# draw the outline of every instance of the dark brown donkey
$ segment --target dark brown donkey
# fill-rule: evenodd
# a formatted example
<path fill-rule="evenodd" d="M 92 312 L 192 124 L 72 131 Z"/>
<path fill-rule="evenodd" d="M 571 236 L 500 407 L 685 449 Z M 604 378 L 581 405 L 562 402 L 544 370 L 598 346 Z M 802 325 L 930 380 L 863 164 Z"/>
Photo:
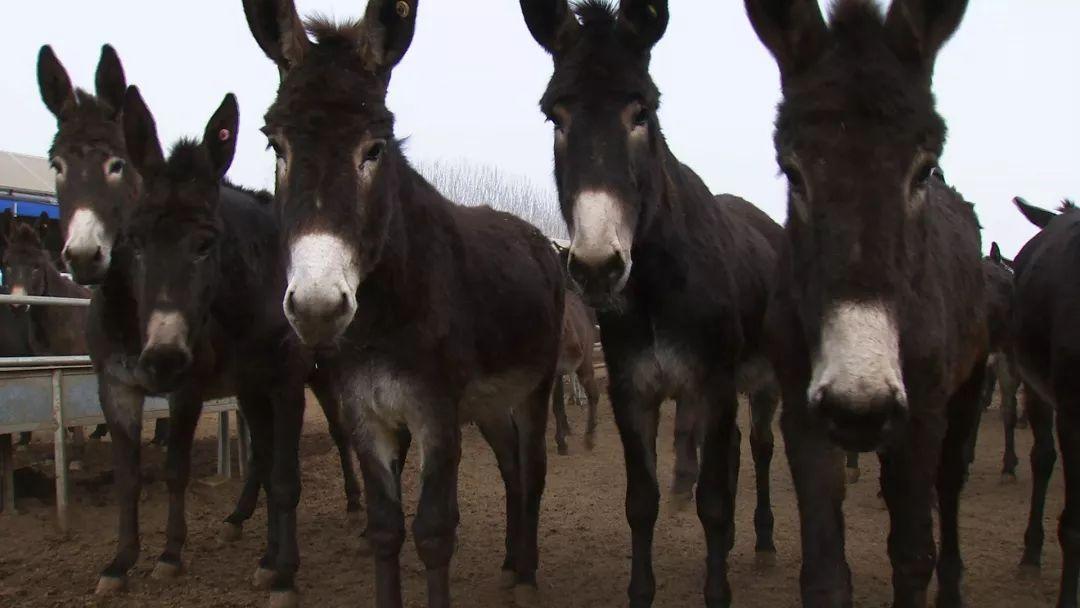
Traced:
<path fill-rule="evenodd" d="M 879 452 L 882 465 L 882 489 L 891 517 L 888 551 L 893 567 L 894 606 L 927 606 L 927 588 L 937 563 L 939 608 L 961 605 L 961 564 L 957 526 L 958 500 L 964 474 L 964 449 L 978 405 L 988 345 L 979 226 L 972 206 L 934 174 L 947 130 L 931 93 L 932 70 L 937 53 L 960 24 L 966 0 L 895 0 L 884 17 L 873 0 L 839 0 L 827 26 L 816 0 L 745 0 L 752 26 L 779 64 L 783 96 L 776 122 L 775 142 L 778 162 L 789 182 L 787 240 L 768 323 L 770 347 L 781 378 L 784 406 L 781 426 L 798 496 L 802 544 L 801 597 L 804 606 L 852 606 L 851 574 L 844 553 L 844 482 L 842 449 Z M 940 560 L 934 540 L 931 502 L 936 480 L 940 514 Z"/>
<path fill-rule="evenodd" d="M 457 498 L 461 443 L 460 424 L 474 420 L 494 451 L 506 486 L 506 558 L 502 565 L 504 583 L 527 596 L 535 592 L 539 512 L 546 471 L 546 420 L 557 363 L 564 295 L 559 263 L 546 237 L 524 221 L 486 207 L 463 207 L 446 200 L 409 165 L 393 132 L 394 116 L 385 104 L 391 72 L 410 46 L 416 23 L 416 0 L 370 0 L 363 20 L 338 26 L 315 20 L 307 25 L 317 39 L 311 42 L 291 0 L 245 0 L 245 11 L 256 41 L 280 69 L 282 81 L 263 128 L 277 154 L 277 200 L 289 262 L 288 290 L 282 305 L 291 324 L 305 344 L 327 350 L 337 389 L 351 423 L 366 488 L 369 539 L 376 555 L 376 606 L 402 606 L 399 555 L 405 536 L 400 478 L 406 448 L 401 431 L 406 428 L 418 441 L 422 464 L 420 498 L 412 532 L 427 575 L 429 606 L 450 605 L 449 570 L 459 516 Z"/>
<path fill-rule="evenodd" d="M 736 423 L 739 390 L 766 387 L 772 374 L 760 350 L 761 329 L 772 277 L 781 229 L 748 202 L 730 195 L 714 197 L 694 172 L 680 163 L 666 144 L 657 117 L 659 93 L 649 74 L 651 49 L 664 33 L 669 18 L 667 1 L 623 0 L 618 11 L 601 1 L 587 1 L 572 9 L 566 0 L 521 0 L 521 6 L 529 31 L 554 60 L 554 72 L 540 105 L 554 126 L 555 177 L 563 215 L 572 238 L 568 268 L 571 277 L 597 312 L 609 378 L 609 394 L 623 445 L 627 479 L 626 510 L 632 538 L 632 563 L 628 593 L 631 607 L 651 606 L 657 589 L 652 567 L 652 543 L 660 496 L 656 470 L 656 436 L 660 405 L 668 396 L 701 415 L 705 438 L 696 498 L 707 546 L 705 597 L 708 606 L 730 605 L 727 557 L 734 539 L 734 507 L 740 436 Z M 773 552 L 772 515 L 766 508 L 754 518 L 759 551 Z M 756 411 L 775 410 L 776 391 L 753 391 Z M 767 472 L 772 442 L 766 450 L 754 450 Z M 694 440 L 684 442 L 694 451 Z"/>
<path fill-rule="evenodd" d="M 1076 372 L 1080 365 L 1080 276 L 1076 269 L 1080 260 L 1080 209 L 1066 200 L 1057 213 L 1031 206 L 1019 198 L 1014 201 L 1026 218 L 1042 230 L 1021 249 L 1016 257 L 1012 325 L 1014 353 L 1023 383 L 1027 410 L 1037 440 L 1046 446 L 1040 451 L 1032 450 L 1033 496 L 1022 564 L 1036 567 L 1040 564 L 1043 538 L 1042 524 L 1046 490 L 1055 459 L 1051 436 L 1052 414 L 1056 410 L 1057 434 L 1065 475 L 1065 507 L 1059 522 L 1058 537 L 1064 555 L 1057 607 L 1077 608 L 1077 580 L 1080 575 L 1080 484 L 1076 481 L 1080 471 L 1080 379 Z"/>
<path fill-rule="evenodd" d="M 569 454 L 565 436 L 571 433 L 566 413 L 563 377 L 573 375 L 580 383 L 586 395 L 587 403 L 587 419 L 585 435 L 586 449 L 593 449 L 597 422 L 597 405 L 600 397 L 598 384 L 595 375 L 593 352 L 597 337 L 593 319 L 589 309 L 580 296 L 571 290 L 566 290 L 562 334 L 558 364 L 558 377 L 553 392 L 553 411 L 555 419 L 555 436 L 558 453 L 562 455 Z"/>
<path fill-rule="evenodd" d="M 112 447 L 119 507 L 119 540 L 115 557 L 102 573 L 97 593 L 110 593 L 122 589 L 140 551 L 138 508 L 141 489 L 140 444 L 143 399 L 149 391 L 134 375 L 142 348 L 133 275 L 131 247 L 123 233 L 139 192 L 140 177 L 129 165 L 120 117 L 127 83 L 116 52 L 106 44 L 103 48 L 96 78 L 97 96 L 73 88 L 66 71 L 47 45 L 39 53 L 38 73 L 42 99 L 57 119 L 58 130 L 49 153 L 54 171 L 65 241 L 63 259 L 78 283 L 99 284 L 93 293 L 87 329 L 89 349 L 98 377 L 101 403 L 113 437 Z M 201 404 L 201 396 L 182 392 L 170 396 L 170 419 L 183 419 L 183 433 L 170 433 L 170 453 L 166 462 L 170 493 L 168 539 L 157 575 L 169 577 L 178 573 L 185 532 L 183 505 L 188 472 L 188 447 Z M 359 509 L 359 485 L 348 456 L 348 446 L 338 420 L 338 404 L 320 386 L 316 374 L 311 379 L 342 455 L 348 509 Z M 226 532 L 235 536 L 236 528 L 253 511 L 259 486 L 252 484 L 253 471 L 235 512 L 229 517 Z M 218 388 L 206 387 L 206 396 L 217 394 Z"/>

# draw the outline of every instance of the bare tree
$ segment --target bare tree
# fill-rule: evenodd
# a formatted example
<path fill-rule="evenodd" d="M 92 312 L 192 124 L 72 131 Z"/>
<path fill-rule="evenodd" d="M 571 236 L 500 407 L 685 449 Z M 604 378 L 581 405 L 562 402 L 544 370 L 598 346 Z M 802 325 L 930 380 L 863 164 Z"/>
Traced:
<path fill-rule="evenodd" d="M 525 176 L 510 175 L 491 165 L 470 163 L 463 161 L 418 162 L 416 169 L 450 200 L 467 205 L 486 205 L 515 215 L 535 225 L 547 236 L 553 238 L 566 238 L 566 229 L 559 210 L 557 195 L 553 186 L 545 187 L 539 186 Z"/>

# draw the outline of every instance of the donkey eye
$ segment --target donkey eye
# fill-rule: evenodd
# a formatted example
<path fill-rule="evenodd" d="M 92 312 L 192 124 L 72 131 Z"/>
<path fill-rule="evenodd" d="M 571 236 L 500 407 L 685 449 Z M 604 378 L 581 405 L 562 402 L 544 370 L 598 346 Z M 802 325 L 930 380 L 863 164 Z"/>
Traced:
<path fill-rule="evenodd" d="M 790 164 L 781 165 L 781 170 L 787 179 L 789 186 L 790 193 L 805 197 L 806 191 L 805 183 L 798 169 Z"/>
<path fill-rule="evenodd" d="M 929 181 L 939 170 L 936 162 L 929 161 L 922 164 L 913 176 L 912 187 L 915 188 L 922 188 L 926 186 Z"/>
<path fill-rule="evenodd" d="M 64 166 L 62 162 L 58 159 L 52 159 L 50 162 L 50 166 L 54 172 L 56 172 L 58 175 L 64 173 Z"/>
<path fill-rule="evenodd" d="M 109 175 L 118 176 L 122 173 L 126 165 L 125 161 L 120 159 L 114 159 L 108 163 L 107 167 L 107 171 Z"/>
<path fill-rule="evenodd" d="M 196 256 L 200 258 L 205 258 L 211 253 L 214 243 L 213 239 L 208 238 L 201 241 L 196 245 L 195 252 Z"/>
<path fill-rule="evenodd" d="M 650 117 L 650 113 L 648 109 L 644 108 L 638 110 L 633 119 L 633 125 L 636 127 L 642 127 L 647 126 Z"/>
<path fill-rule="evenodd" d="M 363 160 L 364 164 L 377 162 L 381 157 L 383 153 L 385 145 L 385 142 L 381 141 L 374 141 L 367 149 L 364 154 Z"/>

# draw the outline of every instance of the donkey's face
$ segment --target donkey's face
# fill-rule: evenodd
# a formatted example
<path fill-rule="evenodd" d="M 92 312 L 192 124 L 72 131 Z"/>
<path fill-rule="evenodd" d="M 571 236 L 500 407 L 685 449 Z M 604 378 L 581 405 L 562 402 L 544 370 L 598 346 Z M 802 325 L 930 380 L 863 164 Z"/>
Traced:
<path fill-rule="evenodd" d="M 788 235 L 792 242 L 799 313 L 813 360 L 808 393 L 809 406 L 824 416 L 835 441 L 854 449 L 870 449 L 881 443 L 907 414 L 907 395 L 903 376 L 899 322 L 904 293 L 909 289 L 927 202 L 933 188 L 943 188 L 934 172 L 944 142 L 945 125 L 935 111 L 930 85 L 935 55 L 960 23 L 967 0 L 895 0 L 885 18 L 870 0 L 842 0 L 835 5 L 830 25 L 826 26 L 816 0 L 745 0 L 755 30 L 779 63 L 784 98 L 779 108 L 775 137 L 778 161 L 789 182 Z"/>
<path fill-rule="evenodd" d="M 120 117 L 126 85 L 122 67 L 114 50 L 107 45 L 103 47 L 96 77 L 96 98 L 81 90 L 75 91 L 66 72 L 49 46 L 41 47 L 38 63 L 39 86 L 45 104 L 58 120 L 58 131 L 49 153 L 56 180 L 56 190 L 61 212 L 61 228 L 64 234 L 63 260 L 77 282 L 85 284 L 98 283 L 103 279 L 111 261 L 114 245 L 121 228 L 123 211 L 135 197 L 138 189 L 138 176 L 128 168 Z"/>
<path fill-rule="evenodd" d="M 48 254 L 44 249 L 37 230 L 29 224 L 22 222 L 13 222 L 3 260 L 3 273 L 5 285 L 11 295 L 28 296 L 46 296 L 46 276 L 50 262 Z"/>
<path fill-rule="evenodd" d="M 656 115 L 660 95 L 649 74 L 650 51 L 666 30 L 668 17 L 667 0 L 623 0 L 616 14 L 606 3 L 589 1 L 571 10 L 566 0 L 521 0 L 521 7 L 531 34 L 554 58 L 554 73 L 540 104 L 554 127 L 555 174 L 563 215 L 572 237 L 568 271 L 592 305 L 603 306 L 622 290 L 630 276 L 634 238 L 648 222 L 650 212 L 656 207 L 662 184 L 661 137 Z"/>
<path fill-rule="evenodd" d="M 301 339 L 310 346 L 331 343 L 343 334 L 356 313 L 356 292 L 363 279 L 378 264 L 397 205 L 397 170 L 403 162 L 393 136 L 393 115 L 384 104 L 391 71 L 406 52 L 414 32 L 418 0 L 370 0 L 363 21 L 340 26 L 317 22 L 310 25 L 317 41 L 311 42 L 291 0 L 245 0 L 244 7 L 253 35 L 266 54 L 278 64 L 282 78 L 277 98 L 266 115 L 265 133 L 277 155 L 277 199 L 288 256 L 288 286 L 283 305 L 288 320 Z"/>
<path fill-rule="evenodd" d="M 208 123 L 201 142 L 181 141 L 173 149 L 168 159 L 164 158 L 153 119 L 136 88 L 130 87 L 125 102 L 124 130 L 131 160 L 145 180 L 144 192 L 133 208 L 127 230 L 133 252 L 132 275 L 142 337 L 142 349 L 136 374 L 148 390 L 165 392 L 172 390 L 187 376 L 210 313 L 210 308 L 221 279 L 218 258 L 223 227 L 218 208 L 220 183 L 231 163 L 235 149 L 239 110 L 234 96 L 228 95 Z"/>

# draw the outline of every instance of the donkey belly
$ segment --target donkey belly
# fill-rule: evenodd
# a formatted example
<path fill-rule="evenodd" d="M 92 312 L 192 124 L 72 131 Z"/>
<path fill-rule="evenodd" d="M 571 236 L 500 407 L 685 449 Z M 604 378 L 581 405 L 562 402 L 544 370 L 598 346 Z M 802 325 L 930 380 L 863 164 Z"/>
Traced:
<path fill-rule="evenodd" d="M 686 352 L 678 347 L 658 341 L 652 347 L 641 352 L 633 358 L 630 369 L 630 377 L 637 392 L 655 399 L 679 398 L 685 390 L 692 390 L 696 379 L 700 377 L 699 367 L 692 354 Z"/>
<path fill-rule="evenodd" d="M 506 372 L 486 376 L 476 379 L 468 384 L 458 411 L 460 423 L 474 422 L 511 412 L 539 387 L 542 380 L 542 374 L 531 370 L 513 370 Z"/>

